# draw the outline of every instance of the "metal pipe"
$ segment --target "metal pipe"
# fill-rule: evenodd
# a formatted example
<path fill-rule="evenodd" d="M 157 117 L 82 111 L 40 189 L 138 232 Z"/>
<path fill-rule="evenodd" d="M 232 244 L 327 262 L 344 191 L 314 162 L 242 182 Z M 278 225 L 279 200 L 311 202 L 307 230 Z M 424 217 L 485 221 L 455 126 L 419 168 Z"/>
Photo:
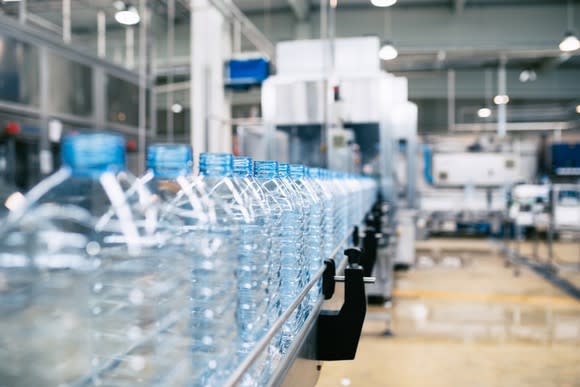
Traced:
<path fill-rule="evenodd" d="M 28 0 L 20 0 L 18 10 L 18 17 L 19 23 L 24 24 L 26 23 L 27 15 L 26 9 L 27 1 Z"/>
<path fill-rule="evenodd" d="M 170 64 L 175 54 L 174 44 L 175 46 L 175 0 L 168 0 L 167 5 L 168 9 L 167 20 L 168 25 L 167 38 L 167 58 Z M 174 115 L 173 111 L 174 97 L 174 93 L 170 90 L 167 95 L 167 105 L 166 107 L 167 111 L 166 115 L 167 139 L 170 143 L 174 141 Z M 170 68 L 167 79 L 167 84 L 172 84 L 174 80 L 174 73 L 173 68 L 171 65 Z"/>
<path fill-rule="evenodd" d="M 50 151 L 50 143 L 48 135 L 49 113 L 49 79 L 50 75 L 49 58 L 49 53 L 47 47 L 39 47 L 39 92 L 40 96 L 39 101 L 40 118 L 39 157 L 40 171 L 42 176 L 49 175 L 52 171 L 52 154 Z"/>
<path fill-rule="evenodd" d="M 100 58 L 104 58 L 106 55 L 106 15 L 104 11 L 101 10 L 97 12 L 97 56 Z"/>
<path fill-rule="evenodd" d="M 456 110 L 455 101 L 455 70 L 448 70 L 447 75 L 447 91 L 448 113 L 447 111 L 448 119 L 448 130 L 454 130 L 456 122 L 455 117 Z"/>
<path fill-rule="evenodd" d="M 139 12 L 141 16 L 141 20 L 139 28 L 139 96 L 138 119 L 138 150 L 139 154 L 138 161 L 138 173 L 143 173 L 145 169 L 146 126 L 146 120 L 147 108 L 146 104 L 147 68 L 146 57 L 147 59 L 147 27 L 149 20 L 147 0 L 139 0 Z"/>
<path fill-rule="evenodd" d="M 368 284 L 372 284 L 376 282 L 376 278 L 374 277 L 363 277 L 363 282 Z M 333 277 L 336 282 L 344 282 L 345 280 L 345 276 L 343 275 L 338 275 Z"/>
<path fill-rule="evenodd" d="M 125 32 L 125 67 L 132 70 L 135 66 L 135 45 L 134 41 L 135 37 L 135 32 L 133 27 L 126 27 Z M 141 36 L 144 23 L 143 19 L 141 20 L 139 31 L 139 36 L 141 41 Z M 141 60 L 141 50 L 142 46 L 140 40 L 139 45 L 139 51 L 140 49 L 139 56 L 140 56 L 139 60 Z"/>
<path fill-rule="evenodd" d="M 224 385 L 224 387 L 234 387 L 251 367 L 253 363 L 267 347 L 272 339 L 277 334 L 284 324 L 291 316 L 294 311 L 301 303 L 311 289 L 322 276 L 326 268 L 323 265 L 320 270 L 313 275 L 311 279 L 291 305 L 288 308 L 274 323 L 262 338 L 258 342 L 253 349 L 228 379 Z M 352 234 L 349 232 L 334 249 L 329 258 L 335 257 L 351 236 Z"/>
<path fill-rule="evenodd" d="M 505 137 L 507 129 L 507 103 L 502 103 L 498 105 L 497 116 L 497 133 L 500 138 Z M 507 96 L 506 87 L 506 58 L 502 57 L 500 60 L 500 64 L 498 70 L 498 95 L 503 96 Z"/>
<path fill-rule="evenodd" d="M 62 35 L 64 43 L 71 43 L 71 0 L 62 0 Z"/>

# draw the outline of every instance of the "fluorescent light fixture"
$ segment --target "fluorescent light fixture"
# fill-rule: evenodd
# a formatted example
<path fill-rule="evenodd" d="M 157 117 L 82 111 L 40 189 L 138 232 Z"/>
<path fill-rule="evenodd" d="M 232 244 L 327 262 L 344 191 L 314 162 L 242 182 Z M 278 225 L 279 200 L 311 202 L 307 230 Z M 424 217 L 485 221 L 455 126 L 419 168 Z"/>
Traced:
<path fill-rule="evenodd" d="M 569 31 L 565 35 L 563 39 L 559 44 L 559 49 L 564 52 L 570 52 L 578 50 L 580 47 L 580 42 L 577 37 L 573 33 Z"/>
<path fill-rule="evenodd" d="M 505 95 L 497 95 L 493 98 L 493 102 L 497 105 L 503 105 L 508 103 L 509 101 L 509 96 Z"/>
<path fill-rule="evenodd" d="M 480 108 L 477 113 L 480 118 L 486 118 L 490 117 L 492 113 L 491 109 L 487 108 Z"/>
<path fill-rule="evenodd" d="M 580 104 L 577 105 L 575 111 L 576 109 L 576 113 L 580 114 Z"/>
<path fill-rule="evenodd" d="M 386 61 L 395 59 L 398 55 L 398 52 L 394 46 L 389 42 L 388 42 L 384 45 L 383 45 L 379 51 L 379 58 Z"/>
<path fill-rule="evenodd" d="M 178 114 L 182 112 L 183 110 L 183 106 L 181 104 L 177 103 L 176 103 L 171 106 L 172 113 Z"/>
<path fill-rule="evenodd" d="M 140 21 L 140 16 L 137 10 L 134 6 L 125 4 L 124 8 L 118 10 L 115 14 L 115 19 L 118 23 L 129 26 L 138 24 Z M 120 2 L 115 2 L 115 7 L 119 9 L 118 4 Z"/>
<path fill-rule="evenodd" d="M 2 3 L 14 3 L 19 2 L 22 0 L 3 0 Z"/>
<path fill-rule="evenodd" d="M 397 3 L 397 0 L 371 0 L 371 4 L 377 7 L 388 7 L 392 6 Z"/>

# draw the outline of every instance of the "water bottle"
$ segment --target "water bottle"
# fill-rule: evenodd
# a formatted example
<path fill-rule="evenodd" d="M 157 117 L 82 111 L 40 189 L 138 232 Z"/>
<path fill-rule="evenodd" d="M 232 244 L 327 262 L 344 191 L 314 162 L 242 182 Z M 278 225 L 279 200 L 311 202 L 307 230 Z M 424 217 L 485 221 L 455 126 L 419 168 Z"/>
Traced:
<path fill-rule="evenodd" d="M 159 272 L 159 265 L 164 258 L 162 234 L 158 234 L 159 224 L 156 199 L 139 180 L 125 170 L 124 139 L 118 135 L 92 132 L 66 136 L 62 144 L 63 167 L 28 193 L 24 204 L 10 214 L 1 231 L 1 266 L 3 281 L 0 306 L 7 309 L 0 314 L 0 325 L 3 333 L 0 354 L 0 380 L 7 385 L 71 385 L 95 383 L 121 386 L 152 383 L 170 371 L 158 359 L 163 355 L 156 340 L 160 333 L 174 326 L 180 317 L 177 313 L 161 314 L 157 303 L 167 289 L 167 274 Z"/>
<path fill-rule="evenodd" d="M 268 286 L 271 281 L 269 276 L 273 275 L 271 267 L 275 265 L 270 256 L 272 248 L 272 223 L 270 203 L 265 193 L 253 175 L 253 163 L 251 158 L 238 156 L 233 159 L 233 170 L 234 182 L 239 186 L 245 205 L 252 209 L 253 215 L 253 222 L 242 224 L 240 228 L 240 245 L 239 265 L 237 269 L 238 293 L 237 310 L 236 314 L 240 337 L 239 356 L 240 360 L 244 359 L 254 348 L 257 342 L 261 338 L 268 328 L 268 310 L 271 296 Z M 240 386 L 254 386 L 270 368 L 270 354 L 265 352 L 255 361 L 253 366 L 241 381 Z"/>
<path fill-rule="evenodd" d="M 247 244 L 244 228 L 252 226 L 255 221 L 254 210 L 248 202 L 248 197 L 238 179 L 233 178 L 234 167 L 232 154 L 224 153 L 201 153 L 200 158 L 200 178 L 195 180 L 193 186 L 206 193 L 206 199 L 214 203 L 216 223 L 208 229 L 208 243 L 204 250 L 204 263 L 193 271 L 194 297 L 200 297 L 208 302 L 202 307 L 194 310 L 194 318 L 197 322 L 193 328 L 194 333 L 210 320 L 216 325 L 214 335 L 201 338 L 193 352 L 205 355 L 197 357 L 194 367 L 205 371 L 200 378 L 196 380 L 195 386 L 217 386 L 223 383 L 240 362 L 243 339 L 248 333 L 245 329 L 244 316 L 240 310 L 245 300 L 245 295 L 238 297 L 241 285 L 245 281 L 240 279 L 241 262 L 248 257 L 242 249 L 252 249 Z M 201 286 L 196 288 L 196 283 L 201 283 L 208 275 L 212 287 Z"/>
<path fill-rule="evenodd" d="M 303 284 L 303 264 L 301 260 L 303 256 L 303 212 L 300 207 L 301 201 L 295 194 L 290 191 L 287 186 L 279 177 L 278 162 L 274 161 L 254 161 L 254 175 L 260 183 L 264 190 L 275 197 L 281 208 L 280 230 L 278 235 L 280 247 L 280 282 L 279 297 L 280 313 L 285 312 L 301 292 Z M 292 314 L 283 327 L 279 345 L 280 354 L 286 353 L 300 327 L 302 311 L 300 305 Z"/>
<path fill-rule="evenodd" d="M 206 374 L 215 360 L 213 354 L 224 351 L 219 346 L 224 344 L 218 335 L 225 329 L 223 320 L 214 318 L 224 313 L 221 309 L 222 293 L 231 291 L 232 281 L 224 282 L 218 280 L 223 276 L 227 278 L 227 262 L 216 261 L 223 257 L 222 251 L 229 248 L 227 241 L 216 239 L 212 240 L 209 235 L 210 227 L 217 225 L 213 202 L 206 200 L 205 192 L 200 191 L 201 185 L 194 186 L 192 150 L 190 146 L 181 144 L 155 144 L 148 147 L 147 162 L 148 170 L 141 180 L 149 185 L 154 193 L 161 198 L 159 218 L 165 221 L 165 228 L 171 235 L 171 239 L 164 244 L 164 251 L 171 254 L 172 258 L 161 262 L 159 270 L 167 275 L 170 292 L 164 292 L 158 301 L 158 307 L 162 313 L 169 314 L 178 310 L 181 316 L 174 326 L 160 334 L 157 340 L 165 355 L 157 360 L 174 366 L 160 381 L 162 385 L 183 386 L 200 383 L 200 380 L 208 378 Z M 220 245 L 219 249 L 211 248 Z M 203 342 L 212 344 L 206 346 Z"/>
<path fill-rule="evenodd" d="M 323 219 L 322 224 L 322 251 L 323 257 L 329 258 L 336 244 L 334 228 L 334 216 L 336 204 L 335 202 L 335 198 L 324 183 L 321 169 L 317 168 L 307 168 L 306 172 L 308 179 L 323 203 L 322 214 Z M 337 254 L 336 259 L 341 259 L 341 254 Z"/>
<path fill-rule="evenodd" d="M 92 220 L 86 209 L 59 207 L 48 204 L 35 203 L 45 190 L 61 183 L 70 177 L 70 171 L 63 169 L 43 182 L 44 186 L 34 188 L 26 198 L 26 209 L 20 211 L 15 208 L 0 224 L 0 385 L 5 386 L 43 386 L 70 385 L 90 374 L 91 369 L 89 297 L 90 293 L 89 280 L 94 268 L 84 249 L 89 245 L 88 230 L 92 229 Z"/>
<path fill-rule="evenodd" d="M 324 207 L 323 198 L 318 196 L 314 187 L 310 184 L 305 175 L 305 167 L 300 164 L 285 165 L 281 164 L 287 171 L 290 182 L 296 187 L 296 191 L 300 193 L 304 199 L 305 217 L 304 231 L 305 279 L 305 284 L 309 282 L 312 276 L 318 272 L 321 268 L 325 259 L 322 240 L 323 234 L 323 215 Z M 319 281 L 309 292 L 304 308 L 308 311 L 320 300 L 321 288 L 321 281 Z M 304 319 L 309 315 L 305 312 Z"/>

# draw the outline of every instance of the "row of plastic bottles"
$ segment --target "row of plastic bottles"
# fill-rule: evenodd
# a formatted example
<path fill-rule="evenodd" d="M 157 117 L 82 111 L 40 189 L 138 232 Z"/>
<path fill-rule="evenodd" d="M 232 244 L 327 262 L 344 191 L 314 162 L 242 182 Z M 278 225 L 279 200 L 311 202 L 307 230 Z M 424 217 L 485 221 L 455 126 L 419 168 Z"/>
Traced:
<path fill-rule="evenodd" d="M 198 177 L 193 175 L 192 149 L 185 145 L 153 145 L 148 149 L 148 172 L 138 179 L 125 169 L 124 138 L 108 133 L 83 133 L 64 137 L 62 145 L 63 167 L 31 190 L 21 204 L 0 221 L 0 386 L 75 386 L 88 385 L 121 386 L 149 385 L 170 386 L 221 386 L 273 324 L 291 306 L 352 227 L 361 220 L 374 201 L 376 185 L 372 179 L 344 175 L 313 168 L 270 161 L 257 161 L 228 154 L 205 153 L 200 156 Z M 321 299 L 319 282 L 308 293 L 240 383 L 246 386 L 264 386 L 314 307 Z"/>

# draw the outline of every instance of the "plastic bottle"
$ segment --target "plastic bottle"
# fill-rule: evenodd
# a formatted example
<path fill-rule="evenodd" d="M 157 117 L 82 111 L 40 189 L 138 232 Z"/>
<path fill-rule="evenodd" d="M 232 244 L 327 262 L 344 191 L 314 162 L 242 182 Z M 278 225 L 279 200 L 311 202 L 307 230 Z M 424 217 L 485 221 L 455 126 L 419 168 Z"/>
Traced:
<path fill-rule="evenodd" d="M 240 335 L 239 357 L 241 361 L 253 349 L 268 327 L 268 312 L 270 294 L 268 287 L 270 281 L 271 269 L 275 264 L 270 257 L 272 242 L 272 223 L 270 205 L 265 193 L 253 175 L 253 163 L 251 157 L 234 157 L 234 181 L 239 187 L 246 206 L 252 209 L 254 216 L 252 223 L 242 224 L 240 228 L 240 241 L 241 245 L 237 272 L 238 290 L 237 319 Z M 261 357 L 256 360 L 251 370 L 247 373 L 242 381 L 242 386 L 256 385 L 261 377 L 270 366 L 268 354 L 264 353 Z"/>
<path fill-rule="evenodd" d="M 296 299 L 302 289 L 304 265 L 301 261 L 303 245 L 303 213 L 297 198 L 279 178 L 278 161 L 254 161 L 254 175 L 258 180 L 265 191 L 274 196 L 282 208 L 279 238 L 281 256 L 279 302 L 282 314 Z M 286 352 L 300 327 L 300 319 L 302 312 L 300 305 L 283 326 L 279 347 L 282 354 Z"/>
<path fill-rule="evenodd" d="M 240 288 L 239 269 L 244 254 L 242 250 L 243 246 L 240 233 L 243 228 L 252 225 L 255 220 L 253 209 L 247 202 L 243 189 L 233 175 L 233 155 L 225 153 L 201 153 L 200 158 L 200 178 L 195 180 L 194 187 L 206 193 L 206 199 L 214 203 L 216 216 L 216 224 L 211 226 L 208 232 L 208 243 L 204 252 L 204 263 L 193 272 L 194 290 L 193 297 L 205 297 L 207 304 L 202 308 L 194 310 L 194 319 L 199 322 L 193 327 L 194 335 L 197 330 L 203 327 L 204 321 L 210 320 L 216 322 L 216 330 L 213 337 L 201 337 L 194 351 L 205 355 L 196 359 L 194 368 L 206 370 L 194 384 L 196 386 L 219 386 L 223 383 L 240 362 L 241 344 L 241 325 L 239 309 L 240 305 L 238 294 Z M 216 288 L 198 287 L 194 285 L 208 275 L 214 277 L 210 279 Z"/>
<path fill-rule="evenodd" d="M 335 198 L 329 190 L 322 178 L 322 170 L 318 168 L 306 168 L 306 176 L 319 197 L 323 203 L 322 216 L 323 214 L 322 229 L 322 253 L 324 258 L 330 257 L 336 243 L 335 238 L 334 224 L 335 202 Z M 342 254 L 338 254 L 338 258 Z"/>
<path fill-rule="evenodd" d="M 164 385 L 188 386 L 206 377 L 205 373 L 214 359 L 212 354 L 221 352 L 220 346 L 224 341 L 219 339 L 224 329 L 223 325 L 227 318 L 219 319 L 212 318 L 224 312 L 220 309 L 222 295 L 232 291 L 232 282 L 217 281 L 223 276 L 227 278 L 228 269 L 227 262 L 218 262 L 232 248 L 226 240 L 211 240 L 208 234 L 211 227 L 217 225 L 213 202 L 204 199 L 204 192 L 199 192 L 199 187 L 193 188 L 193 159 L 191 146 L 182 144 L 155 144 L 148 147 L 147 163 L 148 171 L 141 181 L 147 182 L 154 193 L 162 199 L 160 203 L 160 218 L 166 221 L 166 230 L 172 236 L 164 245 L 164 251 L 171 254 L 172 258 L 161 262 L 159 270 L 168 276 L 167 282 L 171 291 L 163 293 L 158 302 L 158 307 L 162 313 L 168 314 L 176 311 L 180 311 L 181 317 L 174 326 L 160 334 L 158 341 L 163 350 L 163 356 L 156 361 L 173 364 L 173 369 L 159 382 Z M 207 247 L 220 245 L 219 250 Z M 204 346 L 204 342 L 211 341 L 212 345 Z"/>
<path fill-rule="evenodd" d="M 27 193 L 25 203 L 9 215 L 1 231 L 1 262 L 3 281 L 9 281 L 1 295 L 0 306 L 9 309 L 9 313 L 0 313 L 0 328 L 5 342 L 1 344 L 0 380 L 11 385 L 69 385 L 99 383 L 119 386 L 151 383 L 166 374 L 165 363 L 156 361 L 160 354 L 156 339 L 162 331 L 174 325 L 179 317 L 176 313 L 162 315 L 157 307 L 157 301 L 167 289 L 164 275 L 159 272 L 159 264 L 164 258 L 155 198 L 140 181 L 125 170 L 125 143 L 122 137 L 114 134 L 92 132 L 66 136 L 62 143 L 63 167 Z M 11 338 L 17 338 L 15 348 Z"/>
<path fill-rule="evenodd" d="M 324 259 L 323 232 L 323 215 L 324 207 L 323 198 L 318 196 L 314 187 L 310 184 L 305 175 L 305 167 L 300 164 L 293 164 L 288 166 L 288 177 L 299 193 L 303 196 L 306 210 L 305 215 L 304 245 L 305 259 L 305 271 L 306 275 L 304 284 L 308 283 L 313 275 L 319 271 L 323 264 Z M 321 281 L 317 285 L 312 288 L 306 300 L 305 310 L 309 310 L 319 301 L 321 292 Z M 304 318 L 309 314 L 305 313 Z"/>

